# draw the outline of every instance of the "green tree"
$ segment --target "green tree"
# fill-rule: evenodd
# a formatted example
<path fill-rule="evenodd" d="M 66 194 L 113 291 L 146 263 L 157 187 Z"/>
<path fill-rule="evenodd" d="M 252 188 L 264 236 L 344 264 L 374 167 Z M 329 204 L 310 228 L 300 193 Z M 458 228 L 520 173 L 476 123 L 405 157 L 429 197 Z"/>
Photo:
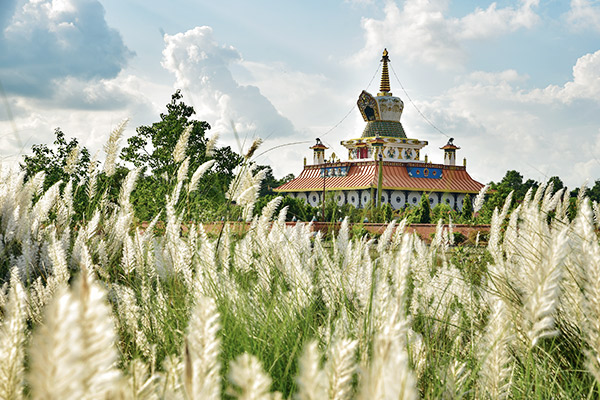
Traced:
<path fill-rule="evenodd" d="M 74 221 L 79 221 L 91 216 L 90 213 L 105 194 L 108 201 L 115 202 L 118 198 L 121 182 L 128 172 L 126 168 L 119 166 L 111 177 L 107 177 L 102 171 L 97 175 L 95 185 L 96 189 L 95 194 L 92 198 L 88 198 L 88 194 L 85 189 L 89 178 L 88 173 L 91 161 L 89 151 L 84 147 L 79 147 L 78 139 L 74 138 L 67 141 L 63 132 L 57 127 L 55 134 L 54 148 L 50 148 L 45 144 L 36 144 L 32 146 L 32 154 L 24 157 L 20 166 L 26 173 L 27 180 L 39 172 L 45 172 L 44 191 L 62 179 L 61 190 L 71 180 L 73 184 L 73 201 Z"/>
<path fill-rule="evenodd" d="M 462 210 L 461 213 L 462 219 L 466 222 L 467 222 L 471 221 L 473 213 L 473 206 L 471 198 L 469 194 L 466 194 L 466 195 L 463 200 Z"/>
<path fill-rule="evenodd" d="M 441 219 L 442 219 L 443 223 L 449 223 L 451 218 L 453 222 L 456 222 L 456 212 L 449 205 L 444 203 L 440 203 L 431 209 L 431 221 L 435 223 Z"/>
<path fill-rule="evenodd" d="M 173 157 L 175 146 L 181 134 L 188 125 L 193 125 L 185 155 L 191 156 L 190 163 L 191 171 L 205 160 L 206 144 L 205 131 L 211 128 L 207 122 L 189 119 L 195 114 L 194 108 L 180 101 L 183 97 L 179 89 L 171 96 L 171 102 L 166 106 L 167 113 L 160 113 L 160 121 L 148 126 L 141 126 L 136 129 L 136 134 L 128 139 L 128 145 L 121 150 L 121 159 L 130 162 L 139 168 L 150 171 L 154 176 L 174 176 L 178 167 Z"/>
<path fill-rule="evenodd" d="M 187 214 L 185 218 L 193 218 L 210 215 L 206 207 L 217 209 L 224 203 L 224 195 L 233 176 L 233 170 L 243 159 L 229 147 L 216 148 L 211 156 L 206 155 L 206 147 L 208 140 L 204 133 L 211 128 L 207 122 L 192 119 L 195 113 L 194 107 L 184 104 L 182 93 L 178 90 L 172 95 L 170 103 L 166 105 L 167 113 L 160 113 L 160 120 L 148 126 L 141 126 L 136 129 L 136 134 L 128 139 L 127 144 L 121 151 L 121 159 L 131 163 L 145 172 L 132 195 L 132 201 L 138 218 L 144 220 L 151 219 L 164 208 L 166 196 L 174 187 L 176 174 L 180 165 L 173 158 L 175 147 L 181 135 L 187 127 L 192 126 L 185 154 L 190 160 L 188 175 L 193 174 L 197 167 L 211 158 L 216 161 L 215 166 L 200 181 L 199 190 L 180 200 L 186 203 Z"/>
<path fill-rule="evenodd" d="M 261 186 L 259 194 L 260 197 L 268 195 L 274 195 L 277 193 L 272 189 L 274 189 L 294 179 L 294 174 L 289 174 L 281 179 L 275 179 L 271 166 L 265 165 L 259 165 L 257 170 L 266 170 L 265 179 L 261 182 Z"/>
<path fill-rule="evenodd" d="M 590 199 L 592 201 L 600 202 L 600 180 L 596 180 L 594 184 L 586 193 L 586 194 Z"/>
<path fill-rule="evenodd" d="M 419 215 L 418 222 L 421 223 L 431 223 L 431 210 L 429 197 L 427 193 L 423 193 L 420 200 L 419 204 L 419 208 L 418 215 Z"/>
<path fill-rule="evenodd" d="M 73 180 L 74 184 L 81 183 L 85 181 L 90 161 L 90 156 L 89 152 L 85 147 L 79 148 L 79 141 L 75 137 L 67 141 L 63 132 L 57 127 L 54 132 L 55 136 L 54 145 L 54 149 L 50 148 L 45 144 L 36 144 L 32 146 L 32 154 L 23 157 L 23 161 L 19 167 L 26 172 L 25 178 L 27 179 L 42 171 L 46 173 L 44 184 L 44 190 L 61 180 L 66 184 L 69 180 Z M 78 154 L 74 151 L 79 149 Z"/>
<path fill-rule="evenodd" d="M 515 208 L 524 198 L 527 191 L 531 188 L 537 188 L 539 183 L 530 179 L 523 183 L 523 176 L 518 172 L 514 170 L 508 170 L 502 180 L 498 183 L 491 182 L 490 185 L 492 192 L 488 197 L 479 213 L 478 222 L 489 223 L 494 209 L 502 207 L 509 193 L 514 191 L 512 205 L 511 209 Z"/>

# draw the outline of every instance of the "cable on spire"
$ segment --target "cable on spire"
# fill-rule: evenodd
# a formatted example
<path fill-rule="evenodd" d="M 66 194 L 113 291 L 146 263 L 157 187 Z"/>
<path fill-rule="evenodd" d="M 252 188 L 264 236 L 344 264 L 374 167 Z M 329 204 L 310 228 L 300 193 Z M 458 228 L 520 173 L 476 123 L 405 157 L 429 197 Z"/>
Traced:
<path fill-rule="evenodd" d="M 324 133 L 321 134 L 320 137 L 324 137 L 335 129 L 356 109 L 356 104 L 353 104 L 349 110 L 346 114 L 341 120 L 328 130 Z M 379 64 L 375 72 L 369 82 L 367 86 L 367 90 L 370 87 L 373 81 L 377 75 L 379 71 L 380 66 Z"/>
<path fill-rule="evenodd" d="M 401 88 L 408 99 L 413 106 L 425 121 L 432 127 L 437 131 L 447 137 L 450 138 L 450 136 L 444 132 L 432 123 L 420 110 L 412 100 L 411 98 L 400 81 L 393 67 L 391 67 L 393 73 Z"/>

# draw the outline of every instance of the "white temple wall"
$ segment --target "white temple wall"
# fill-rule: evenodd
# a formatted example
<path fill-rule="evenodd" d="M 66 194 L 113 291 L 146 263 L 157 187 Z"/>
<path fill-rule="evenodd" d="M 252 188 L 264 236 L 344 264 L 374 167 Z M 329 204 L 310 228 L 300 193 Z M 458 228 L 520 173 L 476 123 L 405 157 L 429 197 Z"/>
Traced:
<path fill-rule="evenodd" d="M 422 192 L 397 190 L 392 191 L 384 189 L 381 194 L 381 204 L 389 204 L 395 210 L 402 209 L 406 206 L 413 207 L 418 207 L 422 196 Z M 371 203 L 371 189 L 363 189 L 361 190 L 337 191 L 334 194 L 334 200 L 339 207 L 348 204 L 358 208 L 364 208 Z M 465 197 L 465 193 L 431 192 L 429 196 L 430 205 L 432 208 L 439 204 L 446 204 L 457 211 L 462 211 L 463 203 Z M 317 207 L 321 205 L 322 197 L 322 192 L 313 191 L 307 192 L 286 193 L 291 197 L 303 200 L 313 207 Z M 374 196 L 377 196 L 377 190 L 373 189 Z"/>

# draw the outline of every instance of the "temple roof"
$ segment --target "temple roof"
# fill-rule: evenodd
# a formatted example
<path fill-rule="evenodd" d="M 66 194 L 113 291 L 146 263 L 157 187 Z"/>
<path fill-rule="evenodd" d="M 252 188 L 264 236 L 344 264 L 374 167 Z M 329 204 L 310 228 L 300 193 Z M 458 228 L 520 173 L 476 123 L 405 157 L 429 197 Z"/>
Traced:
<path fill-rule="evenodd" d="M 399 190 L 427 192 L 478 193 L 484 185 L 472 179 L 463 166 L 452 166 L 440 164 L 408 163 L 383 162 L 382 188 L 388 190 Z M 325 164 L 326 168 L 347 167 L 347 174 L 343 176 L 333 176 L 325 178 L 325 187 L 327 191 L 366 189 L 377 187 L 379 163 L 374 161 L 364 161 L 352 162 Z M 322 175 L 323 164 L 319 165 L 307 165 L 298 177 L 275 189 L 276 192 L 296 192 L 319 191 L 323 190 L 324 179 Z"/>

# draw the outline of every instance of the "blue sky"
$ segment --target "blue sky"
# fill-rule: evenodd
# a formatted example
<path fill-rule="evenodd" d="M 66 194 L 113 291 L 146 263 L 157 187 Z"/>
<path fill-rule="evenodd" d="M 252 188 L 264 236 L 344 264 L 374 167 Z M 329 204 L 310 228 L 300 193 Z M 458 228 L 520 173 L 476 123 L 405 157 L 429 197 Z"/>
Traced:
<path fill-rule="evenodd" d="M 509 168 L 538 181 L 557 174 L 571 187 L 600 178 L 600 1 L 506 0 L 496 2 L 435 0 L 393 1 L 257 1 L 42 0 L 4 0 L 0 10 L 0 82 L 5 90 L 0 112 L 0 152 L 5 163 L 13 162 L 34 143 L 50 143 L 57 126 L 93 151 L 100 150 L 110 131 L 125 117 L 131 118 L 126 134 L 131 136 L 138 125 L 154 123 L 175 89 L 182 89 L 185 102 L 196 107 L 198 119 L 207 120 L 221 135 L 220 143 L 238 148 L 231 125 L 249 142 L 257 136 L 265 139 L 263 150 L 287 143 L 304 142 L 268 152 L 257 162 L 271 164 L 277 176 L 301 172 L 303 157 L 311 158 L 309 147 L 319 136 L 344 160 L 345 152 L 339 141 L 361 135 L 364 124 L 354 105 L 362 89 L 377 92 L 379 75 L 368 85 L 378 67 L 382 49 L 388 47 L 394 73 L 391 77 L 392 92 L 406 102 L 402 121 L 409 137 L 430 141 L 425 151 L 433 161 L 442 162 L 441 147 L 448 139 L 421 117 L 420 113 L 461 146 L 458 158 L 467 157 L 470 175 L 482 182 L 500 179 Z"/>

